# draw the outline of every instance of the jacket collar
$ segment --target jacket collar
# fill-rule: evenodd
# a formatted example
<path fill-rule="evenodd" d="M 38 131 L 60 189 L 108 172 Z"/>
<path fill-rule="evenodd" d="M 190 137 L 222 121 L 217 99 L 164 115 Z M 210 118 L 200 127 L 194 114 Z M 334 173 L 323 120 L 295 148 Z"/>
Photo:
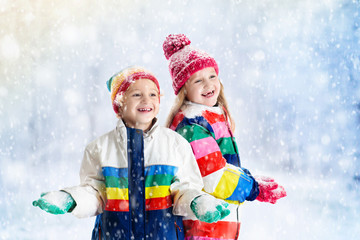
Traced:
<path fill-rule="evenodd" d="M 208 111 L 213 112 L 219 114 L 223 114 L 223 110 L 219 107 L 217 106 L 211 107 L 201 104 L 196 103 L 189 101 L 185 101 L 183 107 L 182 105 L 181 109 L 187 117 L 193 117 L 197 116 L 204 111 Z"/>
<path fill-rule="evenodd" d="M 143 132 L 143 135 L 145 140 L 149 140 L 153 139 L 156 133 L 159 126 L 157 118 L 154 118 L 152 127 L 147 132 Z M 126 140 L 126 135 L 127 131 L 126 130 L 126 126 L 123 121 L 122 119 L 119 119 L 117 123 L 116 131 L 117 131 L 119 137 L 122 141 L 125 140 Z"/>

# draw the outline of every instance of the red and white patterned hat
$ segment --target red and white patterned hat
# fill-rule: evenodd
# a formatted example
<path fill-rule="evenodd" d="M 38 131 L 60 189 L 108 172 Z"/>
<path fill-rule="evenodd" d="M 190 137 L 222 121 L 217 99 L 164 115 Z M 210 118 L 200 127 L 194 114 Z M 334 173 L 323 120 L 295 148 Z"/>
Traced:
<path fill-rule="evenodd" d="M 213 67 L 218 75 L 219 70 L 218 66 L 214 58 L 202 50 L 196 49 L 190 46 L 190 40 L 183 34 L 170 34 L 166 39 L 163 44 L 164 55 L 169 62 L 169 69 L 173 82 L 172 86 L 176 95 L 178 94 L 181 88 L 190 77 L 193 74 L 198 71 L 208 67 Z"/>

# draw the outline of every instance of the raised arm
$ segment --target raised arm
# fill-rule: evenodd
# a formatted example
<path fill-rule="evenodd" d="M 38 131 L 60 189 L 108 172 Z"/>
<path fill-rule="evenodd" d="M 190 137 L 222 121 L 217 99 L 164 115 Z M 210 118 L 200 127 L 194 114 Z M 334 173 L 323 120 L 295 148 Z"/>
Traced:
<path fill-rule="evenodd" d="M 102 174 L 102 170 L 98 158 L 94 157 L 92 148 L 87 147 L 85 151 L 80 172 L 80 176 L 81 184 L 77 186 L 66 188 L 59 191 L 53 191 L 42 194 L 40 198 L 32 203 L 33 205 L 38 207 L 47 212 L 53 214 L 62 214 L 70 212 L 75 216 L 80 218 L 84 217 L 95 216 L 103 211 L 104 201 L 105 197 L 104 192 L 105 187 Z"/>

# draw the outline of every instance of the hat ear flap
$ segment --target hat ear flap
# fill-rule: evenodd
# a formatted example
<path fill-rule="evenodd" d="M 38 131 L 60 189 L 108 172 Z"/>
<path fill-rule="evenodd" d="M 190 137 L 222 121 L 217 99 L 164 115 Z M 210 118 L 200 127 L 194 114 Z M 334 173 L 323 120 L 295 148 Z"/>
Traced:
<path fill-rule="evenodd" d="M 118 73 L 114 75 L 107 81 L 106 82 L 107 87 L 109 91 L 110 93 L 111 91 L 111 85 L 113 80 L 115 76 L 118 76 L 116 75 L 120 73 Z"/>

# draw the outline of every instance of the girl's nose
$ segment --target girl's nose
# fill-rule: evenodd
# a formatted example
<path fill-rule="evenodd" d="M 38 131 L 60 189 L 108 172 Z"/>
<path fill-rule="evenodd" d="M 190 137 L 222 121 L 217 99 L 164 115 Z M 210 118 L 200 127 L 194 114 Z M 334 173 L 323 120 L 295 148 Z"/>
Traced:
<path fill-rule="evenodd" d="M 205 80 L 204 83 L 204 88 L 207 89 L 211 87 L 212 85 L 210 81 L 209 80 Z"/>
<path fill-rule="evenodd" d="M 141 99 L 142 102 L 145 103 L 149 102 L 150 98 L 149 96 L 145 95 L 143 95 L 143 97 Z"/>

